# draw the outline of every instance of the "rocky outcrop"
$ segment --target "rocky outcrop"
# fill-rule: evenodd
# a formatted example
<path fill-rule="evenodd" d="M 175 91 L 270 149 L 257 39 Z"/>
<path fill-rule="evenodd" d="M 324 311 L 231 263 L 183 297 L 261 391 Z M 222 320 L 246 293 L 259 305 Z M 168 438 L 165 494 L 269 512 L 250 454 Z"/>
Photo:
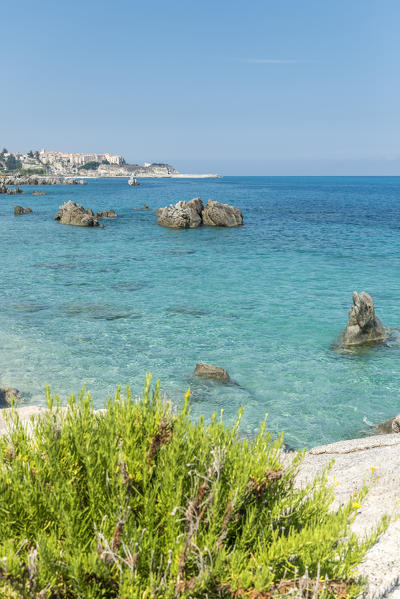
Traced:
<path fill-rule="evenodd" d="M 41 190 L 37 190 L 39 191 L 34 191 L 33 190 L 32 195 L 48 195 L 46 194 L 48 193 Z"/>
<path fill-rule="evenodd" d="M 96 214 L 96 216 L 98 219 L 107 218 L 116 218 L 117 216 L 116 212 L 113 210 L 103 210 L 103 211 Z"/>
<path fill-rule="evenodd" d="M 16 187 L 13 189 L 8 188 L 6 192 L 9 195 L 16 195 L 24 192 L 23 191 L 23 190 L 18 187 Z"/>
<path fill-rule="evenodd" d="M 49 176 L 31 175 L 13 175 L 4 177 L 4 185 L 43 185 L 64 184 L 64 179 L 60 177 Z"/>
<path fill-rule="evenodd" d="M 172 228 L 196 228 L 202 225 L 201 213 L 203 208 L 203 204 L 200 198 L 195 198 L 187 202 L 181 201 L 174 205 L 170 205 L 169 207 L 162 208 L 158 217 L 157 223 L 161 226 Z"/>
<path fill-rule="evenodd" d="M 231 227 L 239 226 L 243 224 L 242 212 L 238 209 L 232 206 L 215 201 L 208 201 L 202 213 L 203 224 L 208 226 Z"/>
<path fill-rule="evenodd" d="M 400 433 L 400 414 L 399 414 L 395 417 L 387 420 L 381 424 L 379 424 L 376 428 L 376 432 L 382 434 Z"/>
<path fill-rule="evenodd" d="M 62 206 L 60 208 L 58 213 L 54 219 L 58 221 L 62 224 L 72 225 L 86 227 L 93 227 L 98 226 L 98 219 L 91 209 L 86 209 L 82 206 L 72 201 L 68 201 Z"/>
<path fill-rule="evenodd" d="M 32 210 L 29 208 L 24 208 L 21 206 L 15 205 L 14 208 L 14 215 L 20 215 L 28 213 L 32 213 Z"/>
<path fill-rule="evenodd" d="M 343 345 L 346 347 L 378 342 L 383 341 L 387 336 L 384 328 L 382 324 L 375 314 L 374 304 L 370 295 L 364 292 L 358 294 L 355 290 L 353 293 L 353 305 L 349 311 L 349 320 L 343 335 Z"/>
<path fill-rule="evenodd" d="M 10 406 L 11 400 L 12 398 L 17 399 L 21 396 L 18 390 L 14 388 L 4 387 L 0 387 L 0 408 L 6 408 Z"/>
<path fill-rule="evenodd" d="M 133 175 L 129 178 L 128 183 L 128 185 L 131 186 L 139 186 L 140 184 L 134 176 Z"/>
<path fill-rule="evenodd" d="M 220 367 L 208 364 L 198 363 L 195 368 L 194 375 L 197 376 L 209 379 L 216 380 L 223 382 L 230 382 L 230 377 L 227 371 Z"/>
<path fill-rule="evenodd" d="M 70 178 L 66 178 L 64 181 L 65 184 L 70 185 L 79 185 L 77 184 L 83 185 L 87 185 L 88 183 L 86 180 L 82 179 L 77 180 L 77 179 Z"/>
<path fill-rule="evenodd" d="M 209 200 L 204 208 L 201 198 L 195 198 L 187 202 L 181 201 L 174 205 L 158 209 L 154 214 L 158 217 L 157 224 L 167 227 L 174 228 L 197 228 L 202 225 L 228 227 L 235 227 L 243 224 L 243 219 L 241 211 L 232 206 Z"/>
<path fill-rule="evenodd" d="M 6 185 L 4 184 L 6 183 L 1 182 L 0 185 L 0 194 L 7 194 L 8 189 Z"/>

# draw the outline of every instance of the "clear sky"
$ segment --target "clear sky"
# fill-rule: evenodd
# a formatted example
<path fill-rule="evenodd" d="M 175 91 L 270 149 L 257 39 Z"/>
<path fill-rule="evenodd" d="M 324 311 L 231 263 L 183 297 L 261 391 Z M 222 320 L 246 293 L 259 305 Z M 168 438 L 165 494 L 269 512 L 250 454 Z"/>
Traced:
<path fill-rule="evenodd" d="M 1 3 L 2 76 L 0 86 L 0 144 L 12 151 L 38 149 L 78 152 L 119 152 L 132 162 L 169 162 L 184 172 L 216 172 L 229 175 L 400 174 L 400 1 L 396 0 L 180 0 L 158 1 L 113 0 L 22 1 Z"/>

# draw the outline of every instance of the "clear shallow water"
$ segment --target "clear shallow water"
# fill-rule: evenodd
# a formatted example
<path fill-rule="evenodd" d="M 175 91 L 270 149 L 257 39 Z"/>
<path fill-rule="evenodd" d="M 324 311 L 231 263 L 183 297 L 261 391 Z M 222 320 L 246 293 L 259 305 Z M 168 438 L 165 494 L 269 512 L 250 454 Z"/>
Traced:
<path fill-rule="evenodd" d="M 370 427 L 400 412 L 400 264 L 400 178 L 227 177 L 217 180 L 144 180 L 139 188 L 130 188 L 125 179 L 90 181 L 88 186 L 48 186 L 48 196 L 32 196 L 28 186 L 22 196 L 0 196 L 0 384 L 18 387 L 25 395 L 25 403 L 44 403 L 44 387 L 47 383 L 64 399 L 87 383 L 97 407 L 102 407 L 117 385 L 129 384 L 139 394 L 147 369 L 160 379 L 169 398 L 178 403 L 190 383 L 194 416 L 224 411 L 224 419 L 231 423 L 241 405 L 245 407 L 242 430 L 251 435 L 267 412 L 270 429 L 285 432 L 286 441 L 293 446 L 310 446 L 369 433 Z M 245 227 L 236 229 L 169 230 L 157 226 L 153 212 L 157 207 L 198 196 L 231 203 L 244 211 Z M 346 323 L 353 289 L 368 291 L 375 300 L 377 315 L 393 332 L 388 344 L 355 352 L 337 352 L 332 345 Z M 63 226 L 53 220 L 59 205 L 69 198 L 97 211 L 114 208 L 120 218 L 104 221 L 105 230 Z M 226 386 L 194 379 L 190 374 L 198 360 L 224 366 L 238 384 Z M 35 213 L 14 218 L 12 208 L 15 203 L 31 207 Z M 147 211 L 132 209 L 146 204 L 151 208 Z"/>

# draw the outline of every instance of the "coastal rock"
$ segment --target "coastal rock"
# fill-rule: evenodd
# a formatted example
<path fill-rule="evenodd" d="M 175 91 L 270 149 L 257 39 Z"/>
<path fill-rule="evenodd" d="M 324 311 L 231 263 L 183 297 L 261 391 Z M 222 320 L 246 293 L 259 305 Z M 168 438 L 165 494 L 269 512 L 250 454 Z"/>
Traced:
<path fill-rule="evenodd" d="M 395 417 L 387 420 L 381 424 L 379 424 L 376 428 L 376 432 L 382 434 L 400 433 L 400 414 L 399 414 Z"/>
<path fill-rule="evenodd" d="M 116 218 L 117 216 L 116 212 L 113 210 L 104 210 L 101 212 L 96 214 L 96 217 L 101 219 L 102 218 Z"/>
<path fill-rule="evenodd" d="M 220 367 L 208 364 L 198 363 L 195 368 L 194 373 L 195 376 L 216 380 L 223 382 L 230 382 L 230 377 L 227 371 Z"/>
<path fill-rule="evenodd" d="M 243 219 L 242 212 L 238 209 L 232 206 L 215 201 L 208 201 L 202 213 L 203 224 L 209 226 L 232 227 L 243 225 Z"/>
<path fill-rule="evenodd" d="M 353 305 L 349 311 L 349 320 L 343 335 L 343 344 L 345 347 L 377 342 L 383 341 L 386 337 L 385 329 L 380 321 L 375 314 L 374 304 L 370 295 L 364 292 L 358 294 L 355 290 L 353 293 Z"/>
<path fill-rule="evenodd" d="M 24 208 L 21 206 L 15 205 L 14 208 L 14 215 L 20 215 L 28 213 L 32 213 L 32 210 L 29 208 Z"/>
<path fill-rule="evenodd" d="M 161 226 L 172 228 L 198 228 L 202 223 L 201 211 L 202 213 L 203 205 L 200 198 L 195 198 L 187 202 L 181 201 L 174 205 L 160 209 L 158 216 L 157 224 Z"/>
<path fill-rule="evenodd" d="M 14 388 L 4 387 L 0 387 L 0 408 L 6 408 L 10 406 L 11 400 L 13 398 L 17 399 L 21 396 L 18 390 Z"/>
<path fill-rule="evenodd" d="M 58 213 L 54 219 L 58 221 L 62 224 L 72 225 L 86 227 L 93 227 L 98 226 L 98 220 L 91 209 L 86 209 L 80 205 L 72 201 L 68 201 L 62 206 L 60 208 Z"/>
<path fill-rule="evenodd" d="M 16 175 L 6 176 L 4 179 L 4 185 L 43 185 L 64 184 L 64 180 L 60 177 L 49 176 L 27 175 L 22 175 L 18 174 Z"/>
<path fill-rule="evenodd" d="M 16 187 L 13 189 L 8 188 L 6 192 L 9 195 L 16 195 L 22 193 L 23 193 L 22 189 L 18 188 L 20 187 Z"/>
<path fill-rule="evenodd" d="M 34 191 L 33 190 L 32 195 L 47 195 L 47 192 L 46 192 L 39 190 L 38 191 Z"/>
<path fill-rule="evenodd" d="M 140 184 L 134 176 L 133 175 L 129 178 L 128 183 L 128 185 L 131 186 L 139 186 Z"/>

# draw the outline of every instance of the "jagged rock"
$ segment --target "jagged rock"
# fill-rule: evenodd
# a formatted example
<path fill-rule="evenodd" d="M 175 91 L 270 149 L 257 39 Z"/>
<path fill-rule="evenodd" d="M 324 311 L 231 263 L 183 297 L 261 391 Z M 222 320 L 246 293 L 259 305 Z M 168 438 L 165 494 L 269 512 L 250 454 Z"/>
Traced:
<path fill-rule="evenodd" d="M 134 176 L 133 175 L 129 178 L 128 183 L 128 185 L 131 186 L 139 186 L 140 184 Z"/>
<path fill-rule="evenodd" d="M 6 193 L 9 195 L 16 195 L 22 193 L 23 193 L 22 189 L 18 188 L 20 187 L 15 187 L 15 189 L 12 189 L 8 188 Z"/>
<path fill-rule="evenodd" d="M 230 382 L 230 377 L 227 371 L 220 367 L 202 363 L 198 363 L 195 368 L 194 375 L 223 382 Z"/>
<path fill-rule="evenodd" d="M 96 214 L 97 218 L 116 218 L 117 216 L 116 212 L 113 210 L 104 210 L 101 212 Z"/>
<path fill-rule="evenodd" d="M 162 212 L 164 209 L 165 208 L 161 208 L 157 209 L 154 213 L 155 216 L 160 216 Z M 137 208 L 135 207 L 135 209 L 139 209 Z"/>
<path fill-rule="evenodd" d="M 55 177 L 32 175 L 15 175 L 11 176 L 6 176 L 4 179 L 4 185 L 43 185 L 64 184 L 64 180 L 60 177 Z"/>
<path fill-rule="evenodd" d="M 238 209 L 232 206 L 215 201 L 208 201 L 202 213 L 203 224 L 210 226 L 233 227 L 239 226 L 243 224 L 242 212 Z"/>
<path fill-rule="evenodd" d="M 14 215 L 20 215 L 28 213 L 32 213 L 32 210 L 29 208 L 23 208 L 22 206 L 16 205 L 14 207 Z"/>
<path fill-rule="evenodd" d="M 47 192 L 46 192 L 39 190 L 38 191 L 34 191 L 33 190 L 32 195 L 47 195 Z"/>
<path fill-rule="evenodd" d="M 63 224 L 73 225 L 85 227 L 91 227 L 98 226 L 98 220 L 91 209 L 86 209 L 80 205 L 68 200 L 62 207 L 61 205 L 59 211 L 54 219 Z"/>
<path fill-rule="evenodd" d="M 10 406 L 11 399 L 13 398 L 17 399 L 20 397 L 20 393 L 17 389 L 13 388 L 4 387 L 0 387 L 0 408 L 6 408 Z"/>
<path fill-rule="evenodd" d="M 0 194 L 7 194 L 8 190 L 7 186 L 3 183 L 1 183 L 0 186 Z"/>
<path fill-rule="evenodd" d="M 374 304 L 370 295 L 364 292 L 358 294 L 355 290 L 353 293 L 353 305 L 349 311 L 349 320 L 343 335 L 343 346 L 349 346 L 360 345 L 365 343 L 369 343 L 383 341 L 386 337 L 385 329 L 380 321 L 375 315 Z"/>
<path fill-rule="evenodd" d="M 176 204 L 161 209 L 157 222 L 161 226 L 173 228 L 198 228 L 202 223 L 201 211 L 202 213 L 203 205 L 200 198 L 195 198 L 187 202 L 181 201 Z"/>
<path fill-rule="evenodd" d="M 400 414 L 399 414 L 395 417 L 387 420 L 376 427 L 376 432 L 383 434 L 400 433 Z"/>

